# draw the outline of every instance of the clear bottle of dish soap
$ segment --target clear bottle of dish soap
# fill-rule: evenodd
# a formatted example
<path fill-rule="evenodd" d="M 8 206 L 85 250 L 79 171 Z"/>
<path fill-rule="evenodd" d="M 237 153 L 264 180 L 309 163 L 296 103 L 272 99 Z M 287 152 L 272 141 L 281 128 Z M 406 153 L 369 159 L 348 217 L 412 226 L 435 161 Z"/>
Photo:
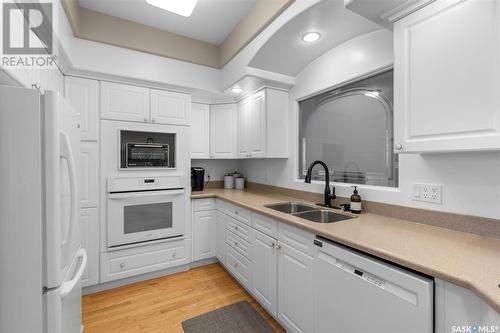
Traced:
<path fill-rule="evenodd" d="M 356 214 L 360 214 L 362 209 L 361 198 L 362 197 L 358 194 L 357 187 L 358 186 L 352 186 L 354 189 L 353 193 L 350 198 L 350 208 L 351 212 Z"/>

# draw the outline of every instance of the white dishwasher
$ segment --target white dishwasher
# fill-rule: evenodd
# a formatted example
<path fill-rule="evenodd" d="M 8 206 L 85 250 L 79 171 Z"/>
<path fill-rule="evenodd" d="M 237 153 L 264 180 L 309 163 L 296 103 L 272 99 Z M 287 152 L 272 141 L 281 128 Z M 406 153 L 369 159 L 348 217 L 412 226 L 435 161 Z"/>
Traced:
<path fill-rule="evenodd" d="M 407 332 L 418 333 L 433 333 L 433 280 L 369 256 L 336 244 L 319 236 L 314 241 L 317 249 L 317 254 L 313 265 L 314 321 L 315 333 L 403 333 Z"/>

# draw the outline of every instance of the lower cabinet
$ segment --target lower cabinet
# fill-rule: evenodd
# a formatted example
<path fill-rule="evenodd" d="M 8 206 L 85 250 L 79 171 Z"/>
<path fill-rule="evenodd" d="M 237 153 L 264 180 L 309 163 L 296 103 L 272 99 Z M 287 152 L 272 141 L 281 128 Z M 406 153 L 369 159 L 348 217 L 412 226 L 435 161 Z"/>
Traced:
<path fill-rule="evenodd" d="M 102 253 L 100 260 L 100 275 L 101 283 L 139 275 L 168 268 L 189 264 L 191 240 L 184 239 L 174 241 L 146 246 L 110 252 Z"/>
<path fill-rule="evenodd" d="M 204 211 L 194 212 L 193 219 L 193 261 L 200 260 L 215 257 L 215 225 L 216 215 L 214 211 L 208 210 L 210 211 Z"/>
<path fill-rule="evenodd" d="M 222 213 L 217 211 L 215 214 L 215 255 L 221 264 L 226 265 L 226 260 L 225 231 L 227 223 L 227 217 Z"/>
<path fill-rule="evenodd" d="M 82 248 L 86 250 L 88 259 L 87 263 L 87 267 L 82 276 L 82 286 L 85 287 L 97 284 L 99 281 L 99 245 L 98 241 L 99 239 L 98 235 L 99 231 L 98 216 L 97 208 L 85 208 L 80 210 L 81 243 Z"/>
<path fill-rule="evenodd" d="M 226 266 L 229 271 L 240 283 L 243 286 L 248 290 L 251 290 L 251 265 L 250 261 L 230 246 L 226 246 Z"/>
<path fill-rule="evenodd" d="M 280 241 L 278 253 L 278 318 L 286 327 L 288 332 L 298 332 L 309 333 L 314 331 L 313 312 L 312 266 L 314 258 L 281 242 Z"/>
<path fill-rule="evenodd" d="M 274 239 L 256 230 L 255 230 L 251 249 L 252 267 L 252 287 L 251 291 L 254 296 L 259 302 L 271 315 L 276 316 L 277 310 L 277 276 L 278 272 L 277 249 L 277 241 Z"/>

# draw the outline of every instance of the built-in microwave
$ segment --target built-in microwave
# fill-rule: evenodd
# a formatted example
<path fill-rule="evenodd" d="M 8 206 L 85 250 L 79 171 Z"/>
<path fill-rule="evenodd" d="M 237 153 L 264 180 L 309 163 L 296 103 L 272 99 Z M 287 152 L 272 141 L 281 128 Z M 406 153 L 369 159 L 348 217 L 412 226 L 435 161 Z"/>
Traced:
<path fill-rule="evenodd" d="M 176 133 L 147 132 L 124 130 L 120 130 L 120 169 L 137 168 L 175 168 Z"/>

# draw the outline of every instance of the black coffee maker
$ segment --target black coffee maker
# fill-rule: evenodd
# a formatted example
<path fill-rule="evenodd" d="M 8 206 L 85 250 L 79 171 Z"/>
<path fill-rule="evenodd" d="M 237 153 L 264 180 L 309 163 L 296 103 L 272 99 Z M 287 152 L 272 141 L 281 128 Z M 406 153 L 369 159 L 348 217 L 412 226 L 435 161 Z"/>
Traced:
<path fill-rule="evenodd" d="M 204 179 L 205 169 L 201 167 L 191 167 L 191 181 L 192 191 L 203 191 L 204 187 Z"/>

